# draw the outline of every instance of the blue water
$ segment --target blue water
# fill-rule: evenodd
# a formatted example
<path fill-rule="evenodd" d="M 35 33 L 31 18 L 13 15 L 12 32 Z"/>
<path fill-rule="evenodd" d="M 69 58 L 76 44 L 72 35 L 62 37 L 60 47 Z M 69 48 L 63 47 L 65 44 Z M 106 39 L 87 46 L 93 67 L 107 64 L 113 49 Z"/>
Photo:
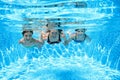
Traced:
<path fill-rule="evenodd" d="M 99 0 L 84 0 L 87 4 L 87 8 L 84 8 L 76 7 L 71 3 L 73 2 L 80 1 L 78 0 L 58 0 L 60 1 L 52 0 L 53 1 L 49 0 L 50 1 L 45 0 L 39 1 L 41 0 L 1 0 L 0 3 L 0 80 L 120 80 L 120 27 L 119 29 L 120 21 L 120 5 L 119 7 L 120 1 L 118 0 L 105 0 L 107 1 L 102 0 L 98 1 Z M 67 33 L 68 32 L 73 32 L 75 28 L 81 28 L 83 27 L 87 29 L 86 35 L 87 34 L 88 34 L 92 40 L 90 43 L 81 43 L 83 44 L 73 42 L 73 41 L 66 47 L 61 43 L 53 46 L 46 43 L 45 44 L 41 49 L 35 48 L 31 48 L 29 49 L 24 47 L 18 43 L 19 39 L 22 38 L 21 31 L 22 33 L 22 25 L 26 23 L 28 23 L 23 20 L 23 18 L 38 18 L 38 20 L 43 20 L 47 18 L 67 18 L 67 20 L 63 20 L 62 22 L 72 22 L 83 21 L 86 23 L 82 24 L 74 24 L 62 25 L 61 28 L 62 29 Z M 60 3 L 64 3 L 64 5 L 55 7 L 50 5 L 58 4 L 62 4 Z M 36 32 L 34 34 L 34 38 L 38 38 L 38 34 L 40 33 Z M 37 22 L 33 22 L 36 24 L 34 26 L 39 27 L 36 25 L 43 25 L 46 23 L 40 24 L 35 23 Z"/>

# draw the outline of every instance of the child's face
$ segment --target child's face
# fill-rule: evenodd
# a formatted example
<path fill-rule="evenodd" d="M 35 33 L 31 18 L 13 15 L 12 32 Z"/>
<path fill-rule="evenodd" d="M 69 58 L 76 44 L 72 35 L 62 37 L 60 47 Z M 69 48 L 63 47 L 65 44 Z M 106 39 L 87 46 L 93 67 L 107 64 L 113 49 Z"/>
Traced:
<path fill-rule="evenodd" d="M 77 33 L 78 34 L 85 34 L 85 30 L 81 29 L 82 30 L 78 30 Z"/>
<path fill-rule="evenodd" d="M 24 37 L 25 41 L 30 41 L 32 38 L 32 33 L 30 32 L 26 32 L 25 34 L 24 32 Z"/>
<path fill-rule="evenodd" d="M 58 31 L 56 30 L 51 30 L 50 34 L 53 36 L 54 36 L 58 35 Z"/>

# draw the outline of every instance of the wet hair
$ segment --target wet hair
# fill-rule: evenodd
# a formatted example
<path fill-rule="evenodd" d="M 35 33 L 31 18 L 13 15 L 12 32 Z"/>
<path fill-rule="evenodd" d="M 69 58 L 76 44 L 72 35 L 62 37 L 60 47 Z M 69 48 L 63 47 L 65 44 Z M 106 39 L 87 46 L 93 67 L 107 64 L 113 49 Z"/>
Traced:
<path fill-rule="evenodd" d="M 48 27 L 48 24 L 46 24 L 46 27 Z"/>
<path fill-rule="evenodd" d="M 75 29 L 75 31 L 78 31 L 80 29 Z"/>
<path fill-rule="evenodd" d="M 60 34 L 63 30 L 62 29 L 58 29 L 58 31 Z"/>
<path fill-rule="evenodd" d="M 22 32 L 22 36 L 23 35 L 28 32 L 32 33 L 33 35 L 33 31 L 31 30 L 25 30 Z"/>
<path fill-rule="evenodd" d="M 83 28 L 81 29 L 75 29 L 75 31 L 83 30 L 86 31 L 88 29 Z"/>
<path fill-rule="evenodd" d="M 61 22 L 59 22 L 57 23 L 58 27 L 61 27 Z M 60 21 L 60 18 L 58 18 L 58 21 Z"/>
<path fill-rule="evenodd" d="M 61 27 L 61 23 L 59 22 L 57 23 L 58 27 Z"/>
<path fill-rule="evenodd" d="M 57 29 L 60 34 L 61 34 L 63 30 L 61 29 Z M 47 32 L 51 32 L 51 30 L 47 30 Z"/>

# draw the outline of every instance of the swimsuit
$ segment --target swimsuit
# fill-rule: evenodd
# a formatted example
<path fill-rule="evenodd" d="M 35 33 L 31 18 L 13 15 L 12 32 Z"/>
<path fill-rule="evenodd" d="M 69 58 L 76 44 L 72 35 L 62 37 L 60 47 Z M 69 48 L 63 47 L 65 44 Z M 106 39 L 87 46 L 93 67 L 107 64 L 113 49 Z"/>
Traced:
<path fill-rule="evenodd" d="M 46 41 L 50 44 L 60 43 L 61 42 L 60 33 L 59 34 L 59 39 L 57 41 L 51 42 L 49 36 L 48 34 L 48 40 Z"/>

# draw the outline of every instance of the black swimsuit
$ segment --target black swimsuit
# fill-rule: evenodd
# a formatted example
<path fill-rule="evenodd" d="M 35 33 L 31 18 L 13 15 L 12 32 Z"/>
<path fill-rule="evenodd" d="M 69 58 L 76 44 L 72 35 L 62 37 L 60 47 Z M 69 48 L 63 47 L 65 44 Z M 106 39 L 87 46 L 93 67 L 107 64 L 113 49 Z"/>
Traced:
<path fill-rule="evenodd" d="M 60 43 L 61 41 L 61 36 L 60 38 L 61 34 L 59 32 L 59 39 L 57 41 L 51 42 L 48 34 L 48 38 L 47 42 L 50 44 Z"/>
<path fill-rule="evenodd" d="M 46 41 L 50 44 L 60 43 L 61 41 L 61 34 L 62 30 L 60 29 L 58 29 L 59 35 L 59 39 L 57 41 L 51 42 L 48 34 L 48 39 L 47 37 L 48 40 Z M 59 22 L 55 24 L 59 25 L 57 26 L 60 27 L 61 25 L 61 23 Z M 46 31 L 49 32 L 50 32 L 50 30 Z M 48 23 L 46 26 L 48 27 Z M 58 20 L 60 20 L 59 17 Z"/>

